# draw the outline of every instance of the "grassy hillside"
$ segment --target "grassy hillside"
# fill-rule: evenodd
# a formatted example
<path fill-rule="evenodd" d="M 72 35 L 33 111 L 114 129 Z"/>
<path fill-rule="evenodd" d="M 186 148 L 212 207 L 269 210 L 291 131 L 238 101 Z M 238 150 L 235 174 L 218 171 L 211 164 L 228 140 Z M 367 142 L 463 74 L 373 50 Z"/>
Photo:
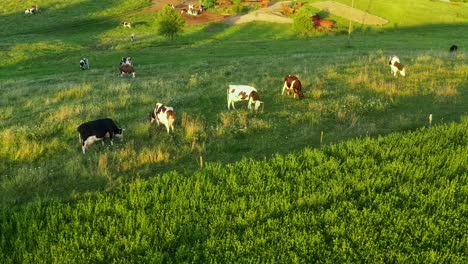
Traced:
<path fill-rule="evenodd" d="M 248 159 L 226 166 L 220 163 L 212 164 L 194 173 L 170 173 L 146 180 L 136 177 L 126 186 L 112 192 L 87 195 L 77 200 L 68 202 L 35 202 L 26 206 L 6 208 L 0 214 L 2 233 L 0 240 L 0 257 L 4 263 L 111 263 L 173 263 L 190 262 L 243 263 L 273 261 L 284 263 L 322 262 L 333 263 L 387 262 L 432 263 L 464 263 L 468 261 L 467 220 L 468 174 L 468 121 L 465 117 L 459 124 L 446 125 L 407 133 L 397 133 L 375 139 L 365 138 L 327 146 L 320 149 L 307 149 L 295 154 L 277 155 L 267 160 Z"/>
<path fill-rule="evenodd" d="M 421 25 L 428 25 L 465 23 L 468 16 L 467 3 L 455 2 L 449 3 L 437 0 L 419 0 L 415 1 L 397 0 L 392 1 L 376 0 L 334 0 L 337 2 L 343 3 L 351 6 L 353 1 L 355 7 L 386 19 L 390 21 L 385 27 L 409 27 Z"/>
<path fill-rule="evenodd" d="M 0 150 L 0 203 L 1 211 L 0 262 L 82 262 L 170 262 L 215 260 L 222 262 L 273 259 L 287 263 L 318 259 L 333 262 L 378 262 L 384 260 L 419 262 L 463 262 L 466 257 L 465 223 L 468 92 L 468 59 L 466 53 L 467 4 L 450 4 L 431 1 L 394 1 L 391 6 L 382 1 L 355 1 L 357 6 L 392 21 L 385 27 L 360 27 L 357 23 L 348 48 L 347 21 L 338 20 L 339 28 L 335 33 L 318 33 L 312 38 L 297 38 L 289 25 L 256 23 L 234 26 L 219 24 L 187 26 L 182 36 L 171 42 L 155 34 L 154 13 L 135 12 L 150 1 L 37 1 L 42 11 L 40 15 L 26 16 L 23 10 L 34 3 L 16 0 L 1 4 L 0 23 L 10 30 L 0 32 Z M 109 116 L 126 129 L 124 141 L 97 143 L 82 155 L 76 127 L 85 121 Z M 227 84 L 246 84 L 256 86 L 266 107 L 257 113 L 247 111 L 245 103 L 237 103 L 238 111 L 227 112 L 226 89 Z M 177 111 L 176 133 L 168 135 L 163 127 L 150 126 L 147 116 L 157 102 L 173 106 Z M 304 86 L 305 97 L 302 101 L 281 95 L 282 79 L 285 74 L 298 74 Z M 136 79 L 117 76 L 118 63 L 123 56 L 133 56 L 136 69 Z M 388 61 L 389 54 L 398 54 L 407 71 L 407 78 L 391 76 Z M 83 56 L 90 60 L 91 70 L 80 71 L 78 63 Z M 447 50 L 454 42 L 461 47 L 457 55 L 450 55 Z M 131 31 L 118 26 L 123 21 L 131 21 L 135 26 Z M 130 42 L 130 33 L 137 33 L 137 42 Z M 434 117 L 430 130 L 428 119 L 430 113 Z"/>

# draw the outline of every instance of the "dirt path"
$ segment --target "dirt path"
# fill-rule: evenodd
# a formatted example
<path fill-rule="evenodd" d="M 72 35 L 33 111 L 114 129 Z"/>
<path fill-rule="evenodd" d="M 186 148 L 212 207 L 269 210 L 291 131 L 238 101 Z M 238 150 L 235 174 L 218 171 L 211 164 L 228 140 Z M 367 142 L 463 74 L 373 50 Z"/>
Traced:
<path fill-rule="evenodd" d="M 312 6 L 320 9 L 325 10 L 333 14 L 347 19 L 356 22 L 363 24 L 370 25 L 383 25 L 389 22 L 381 17 L 376 16 L 355 8 L 350 7 L 350 6 L 332 1 L 325 1 L 323 2 L 311 3 Z"/>
<path fill-rule="evenodd" d="M 160 10 L 164 7 L 170 4 L 174 6 L 177 10 L 188 9 L 188 4 L 198 5 L 200 1 L 196 0 L 153 0 L 151 6 L 140 11 L 143 12 L 154 12 Z M 185 20 L 187 24 L 206 24 L 212 22 L 219 22 L 224 20 L 228 16 L 226 15 L 218 14 L 206 11 L 197 16 L 186 14 L 188 13 L 183 13 L 182 16 Z"/>
<path fill-rule="evenodd" d="M 212 22 L 221 22 L 232 25 L 246 23 L 254 21 L 263 21 L 275 23 L 293 23 L 293 19 L 282 14 L 282 5 L 291 2 L 289 1 L 284 2 L 276 2 L 265 8 L 261 8 L 247 14 L 231 16 L 213 13 L 206 11 L 201 14 L 196 16 L 190 15 L 186 13 L 182 14 L 187 24 L 204 24 Z M 311 3 L 312 6 L 329 12 L 333 14 L 355 22 L 371 25 L 383 25 L 389 22 L 384 19 L 355 8 L 339 3 L 332 1 L 324 1 L 324 2 Z M 199 1 L 197 0 L 153 0 L 151 6 L 142 10 L 141 12 L 153 12 L 161 9 L 169 4 L 174 5 L 178 10 L 187 9 L 188 5 L 191 4 L 197 5 Z"/>
<path fill-rule="evenodd" d="M 282 9 L 282 3 L 291 3 L 289 2 L 277 2 L 265 8 L 261 8 L 255 11 L 242 15 L 238 15 L 227 18 L 222 23 L 232 24 L 231 25 L 235 24 L 239 24 L 246 23 L 254 21 L 263 21 L 277 23 L 292 23 L 292 19 L 286 16 L 281 13 Z"/>

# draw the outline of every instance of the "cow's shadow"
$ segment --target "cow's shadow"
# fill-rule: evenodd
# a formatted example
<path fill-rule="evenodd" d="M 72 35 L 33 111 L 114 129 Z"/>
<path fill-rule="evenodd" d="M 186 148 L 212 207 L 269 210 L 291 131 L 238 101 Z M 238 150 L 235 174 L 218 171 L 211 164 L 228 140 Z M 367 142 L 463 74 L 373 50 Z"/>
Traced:
<path fill-rule="evenodd" d="M 320 12 L 315 13 L 320 16 L 321 19 L 325 19 L 329 17 L 330 15 L 330 13 L 328 9 L 326 8 L 322 10 L 318 11 Z"/>
<path fill-rule="evenodd" d="M 144 21 L 139 21 L 131 23 L 133 27 L 144 25 L 144 26 L 148 26 L 149 24 L 148 22 Z"/>

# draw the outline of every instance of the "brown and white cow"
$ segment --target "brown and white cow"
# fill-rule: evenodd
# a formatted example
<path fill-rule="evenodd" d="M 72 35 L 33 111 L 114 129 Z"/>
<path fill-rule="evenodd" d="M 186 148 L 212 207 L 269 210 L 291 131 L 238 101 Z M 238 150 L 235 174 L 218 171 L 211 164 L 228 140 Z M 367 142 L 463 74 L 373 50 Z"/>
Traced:
<path fill-rule="evenodd" d="M 406 75 L 404 66 L 400 63 L 399 57 L 395 55 L 391 55 L 389 58 L 389 66 L 390 64 L 392 74 L 396 77 L 398 72 L 400 73 L 400 75 L 404 77 Z"/>
<path fill-rule="evenodd" d="M 230 110 L 230 108 L 231 104 L 234 110 L 235 108 L 234 102 L 245 100 L 248 101 L 248 109 L 251 109 L 251 104 L 254 104 L 254 110 L 258 110 L 259 106 L 263 103 L 260 99 L 257 91 L 254 87 L 246 85 L 229 85 L 227 89 L 227 102 L 228 110 Z"/>
<path fill-rule="evenodd" d="M 127 64 L 123 64 L 119 66 L 120 76 L 122 76 L 124 74 L 131 74 L 134 79 L 135 77 L 135 71 L 133 67 Z"/>
<path fill-rule="evenodd" d="M 303 99 L 304 95 L 302 91 L 302 86 L 300 81 L 297 76 L 291 75 L 286 75 L 284 78 L 284 83 L 281 95 L 283 95 L 285 91 L 289 96 L 289 94 L 291 91 L 292 90 L 294 94 L 294 98 L 296 98 L 296 94 L 300 100 L 302 97 Z"/>
<path fill-rule="evenodd" d="M 173 133 L 174 132 L 175 112 L 173 108 L 173 107 L 166 106 L 160 103 L 157 103 L 155 108 L 154 110 L 150 112 L 150 121 L 151 125 L 155 120 L 159 126 L 161 122 L 166 128 L 169 134 L 171 129 Z"/>

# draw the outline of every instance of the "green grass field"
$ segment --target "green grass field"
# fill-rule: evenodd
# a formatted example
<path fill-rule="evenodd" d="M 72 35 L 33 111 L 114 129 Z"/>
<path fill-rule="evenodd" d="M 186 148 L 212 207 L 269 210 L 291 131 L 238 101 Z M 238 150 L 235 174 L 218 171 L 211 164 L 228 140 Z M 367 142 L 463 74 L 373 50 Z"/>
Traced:
<path fill-rule="evenodd" d="M 468 25 L 468 4 L 433 1 L 354 1 L 356 7 L 391 21 L 381 28 L 354 24 L 349 48 L 347 31 L 348 21 L 331 15 L 338 23 L 337 32 L 315 34 L 309 38 L 297 38 L 289 25 L 260 22 L 233 26 L 217 23 L 185 27 L 183 34 L 172 42 L 155 34 L 154 13 L 138 13 L 149 1 L 103 1 L 73 0 L 64 2 L 47 0 L 37 1 L 43 12 L 33 16 L 24 15 L 24 9 L 37 2 L 13 0 L 0 4 L 0 22 L 5 30 L 0 31 L 0 94 L 0 194 L 1 208 L 0 263 L 70 262 L 75 263 L 144 262 L 279 262 L 283 263 L 326 262 L 467 262 L 466 219 L 468 150 L 468 67 L 466 30 Z M 96 143 L 83 156 L 76 129 L 83 122 L 108 116 L 126 129 L 123 141 Z M 238 111 L 227 111 L 226 88 L 228 84 L 248 84 L 257 88 L 266 107 L 257 113 L 247 111 L 245 102 L 236 103 Z M 168 135 L 163 126 L 149 126 L 148 114 L 158 102 L 173 106 L 177 112 L 176 133 Z M 305 98 L 301 101 L 280 94 L 285 74 L 298 74 L 304 86 Z M 124 56 L 131 56 L 135 61 L 136 78 L 118 77 L 118 62 Z M 407 78 L 392 77 L 387 57 L 396 53 L 407 68 Z M 81 71 L 77 62 L 83 57 L 89 58 L 91 70 Z M 124 20 L 136 25 L 131 30 L 118 27 Z M 454 43 L 461 48 L 456 55 L 449 54 L 448 49 Z M 130 42 L 130 33 L 137 34 L 137 41 Z M 430 128 L 428 119 L 430 113 L 434 117 Z"/>

